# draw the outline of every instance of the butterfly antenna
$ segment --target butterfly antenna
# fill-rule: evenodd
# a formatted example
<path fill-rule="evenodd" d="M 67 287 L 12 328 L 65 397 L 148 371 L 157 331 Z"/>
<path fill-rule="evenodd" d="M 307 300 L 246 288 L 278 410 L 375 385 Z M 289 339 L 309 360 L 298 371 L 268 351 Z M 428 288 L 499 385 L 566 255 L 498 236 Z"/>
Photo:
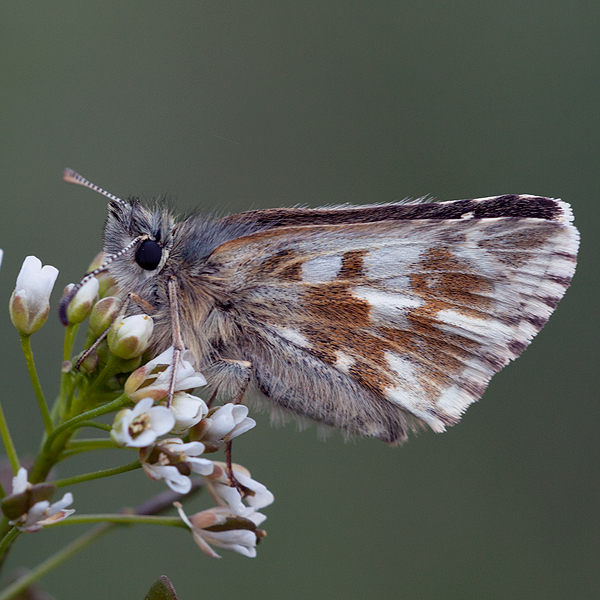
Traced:
<path fill-rule="evenodd" d="M 63 181 L 89 188 L 122 205 L 127 206 L 126 202 L 89 181 L 73 170 L 66 167 L 63 172 Z"/>
<path fill-rule="evenodd" d="M 61 322 L 66 326 L 69 324 L 67 313 L 68 306 L 78 291 L 89 281 L 94 277 L 107 269 L 108 266 L 115 260 L 127 252 L 140 241 L 143 240 L 148 239 L 149 235 L 142 235 L 137 237 L 118 252 L 114 254 L 107 256 L 103 263 L 93 271 L 89 273 L 67 293 L 62 298 L 59 304 L 58 311 Z"/>

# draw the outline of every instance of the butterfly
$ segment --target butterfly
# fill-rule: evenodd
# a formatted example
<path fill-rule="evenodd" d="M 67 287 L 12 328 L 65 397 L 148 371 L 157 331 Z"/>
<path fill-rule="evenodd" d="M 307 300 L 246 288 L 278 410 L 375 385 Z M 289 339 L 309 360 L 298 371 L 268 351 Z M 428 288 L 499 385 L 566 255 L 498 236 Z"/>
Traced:
<path fill-rule="evenodd" d="M 165 205 L 145 206 L 137 199 L 122 201 L 67 169 L 65 180 L 95 189 L 110 198 L 104 236 L 105 266 L 116 280 L 121 297 L 131 292 L 152 308 L 155 326 L 153 354 L 163 352 L 178 337 L 216 392 L 260 397 L 286 412 L 353 434 L 377 438 L 394 445 L 407 439 L 408 432 L 427 425 L 437 433 L 458 422 L 468 406 L 481 397 L 492 376 L 522 352 L 546 322 L 567 289 L 575 270 L 579 237 L 569 205 L 559 200 L 529 195 L 509 195 L 444 202 L 421 200 L 359 206 L 349 205 L 255 210 L 218 218 L 193 214 L 178 220 Z"/>

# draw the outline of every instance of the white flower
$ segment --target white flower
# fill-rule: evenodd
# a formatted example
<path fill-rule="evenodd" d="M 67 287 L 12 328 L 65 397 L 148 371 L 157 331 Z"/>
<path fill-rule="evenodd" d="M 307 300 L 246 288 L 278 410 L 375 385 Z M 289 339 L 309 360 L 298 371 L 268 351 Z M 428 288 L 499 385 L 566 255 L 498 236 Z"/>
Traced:
<path fill-rule="evenodd" d="M 133 409 L 125 409 L 116 414 L 110 435 L 118 445 L 132 447 L 143 447 L 152 445 L 158 437 L 165 434 L 171 430 L 175 422 L 175 418 L 168 408 L 161 406 L 153 406 L 152 398 L 144 398 L 138 402 Z"/>
<path fill-rule="evenodd" d="M 191 479 L 187 476 L 181 473 L 177 467 L 173 465 L 150 465 L 146 462 L 142 462 L 142 467 L 148 476 L 155 481 L 163 479 L 170 489 L 179 494 L 185 495 L 191 490 L 192 484 Z"/>
<path fill-rule="evenodd" d="M 205 402 L 200 398 L 185 392 L 179 392 L 174 395 L 173 400 L 169 408 L 172 412 L 175 418 L 175 425 L 171 433 L 178 435 L 186 434 L 190 428 L 204 418 L 208 412 L 208 408 Z"/>
<path fill-rule="evenodd" d="M 170 348 L 132 373 L 125 383 L 124 392 L 135 402 L 144 397 L 148 397 L 158 400 L 165 398 L 168 394 L 171 378 L 174 347 Z M 206 385 L 206 379 L 192 367 L 193 356 L 190 351 L 184 350 L 180 358 L 175 380 L 174 392 L 189 390 Z"/>
<path fill-rule="evenodd" d="M 57 487 L 46 484 L 33 485 L 28 482 L 26 469 L 20 468 L 17 474 L 13 479 L 13 488 L 11 496 L 4 499 L 10 503 L 11 498 L 16 502 L 12 506 L 20 505 L 25 508 L 25 512 L 8 521 L 10 525 L 16 526 L 22 532 L 34 532 L 39 530 L 44 526 L 59 522 L 75 512 L 74 509 L 64 510 L 74 501 L 71 492 L 66 493 L 61 500 L 52 504 L 46 499 L 35 502 L 30 506 L 24 507 L 22 502 L 33 502 L 34 498 L 54 493 Z M 3 505 L 4 512 L 9 512 Z"/>
<path fill-rule="evenodd" d="M 75 324 L 80 323 L 84 321 L 90 313 L 94 305 L 98 301 L 99 280 L 93 277 L 81 287 L 70 302 L 67 308 L 67 316 L 70 324 Z"/>
<path fill-rule="evenodd" d="M 189 464 L 192 471 L 200 475 L 207 476 L 213 472 L 214 466 L 213 461 L 197 457 L 204 452 L 204 445 L 199 442 L 190 442 L 186 443 L 179 438 L 172 438 L 165 441 L 161 446 L 165 448 L 173 454 L 180 453 L 184 461 Z"/>
<path fill-rule="evenodd" d="M 198 442 L 185 443 L 179 438 L 169 438 L 149 447 L 140 450 L 140 461 L 144 470 L 149 477 L 154 480 L 164 479 L 166 484 L 174 491 L 181 494 L 186 494 L 190 491 L 192 484 L 188 474 L 192 472 L 205 476 L 211 474 L 213 470 L 213 461 L 197 457 L 204 452 L 204 445 Z"/>
<path fill-rule="evenodd" d="M 27 513 L 25 521 L 22 525 L 18 525 L 17 522 L 10 522 L 11 525 L 17 525 L 18 529 L 24 532 L 35 532 L 45 526 L 54 524 L 63 520 L 76 511 L 72 509 L 65 510 L 67 506 L 71 505 L 73 501 L 73 493 L 67 492 L 60 501 L 51 504 L 47 500 L 38 502 L 31 507 Z"/>
<path fill-rule="evenodd" d="M 232 468 L 234 476 L 241 488 L 242 494 L 237 488 L 232 486 L 228 476 L 226 463 L 214 462 L 214 469 L 211 475 L 205 477 L 208 489 L 215 501 L 221 506 L 225 505 L 237 515 L 247 517 L 256 511 L 268 506 L 274 501 L 274 496 L 264 485 L 252 479 L 249 471 L 240 465 L 233 463 Z"/>
<path fill-rule="evenodd" d="M 255 427 L 256 423 L 252 418 L 247 417 L 248 409 L 245 405 L 230 403 L 224 405 L 210 411 L 208 416 L 195 426 L 191 434 L 192 438 L 203 442 L 212 450 L 218 449 L 223 443 L 228 441 Z"/>
<path fill-rule="evenodd" d="M 28 256 L 24 261 L 18 276 L 15 289 L 11 297 L 9 305 L 11 320 L 19 332 L 24 335 L 29 335 L 40 329 L 47 319 L 49 312 L 49 299 L 59 271 L 54 267 L 49 265 L 42 267 L 41 261 L 34 256 Z"/>
<path fill-rule="evenodd" d="M 25 468 L 21 467 L 18 471 L 17 475 L 13 477 L 12 486 L 12 495 L 20 494 L 31 489 L 33 485 L 28 482 L 28 474 Z"/>
<path fill-rule="evenodd" d="M 256 545 L 267 534 L 262 530 L 256 529 L 267 517 L 259 513 L 254 513 L 246 517 L 240 517 L 224 507 L 217 507 L 197 513 L 189 518 L 185 514 L 180 503 L 174 503 L 182 519 L 192 531 L 194 539 L 203 552 L 214 558 L 222 558 L 209 545 L 233 551 L 248 557 L 256 557 Z"/>
<path fill-rule="evenodd" d="M 109 331 L 107 341 L 111 352 L 117 356 L 126 360 L 137 357 L 144 353 L 148 348 L 150 344 L 154 325 L 152 318 L 147 315 L 143 314 L 141 315 L 134 315 L 127 317 L 117 317 L 114 321 Z"/>

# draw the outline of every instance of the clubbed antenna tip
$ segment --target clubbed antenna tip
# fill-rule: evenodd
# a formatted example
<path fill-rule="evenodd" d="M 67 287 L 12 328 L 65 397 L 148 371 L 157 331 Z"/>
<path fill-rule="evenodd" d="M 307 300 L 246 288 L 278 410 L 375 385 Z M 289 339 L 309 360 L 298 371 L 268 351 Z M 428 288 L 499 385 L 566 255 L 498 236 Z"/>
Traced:
<path fill-rule="evenodd" d="M 70 168 L 66 168 L 63 172 L 63 181 L 69 183 L 86 187 L 101 194 L 110 199 L 123 205 L 127 204 L 121 199 L 92 183 Z"/>

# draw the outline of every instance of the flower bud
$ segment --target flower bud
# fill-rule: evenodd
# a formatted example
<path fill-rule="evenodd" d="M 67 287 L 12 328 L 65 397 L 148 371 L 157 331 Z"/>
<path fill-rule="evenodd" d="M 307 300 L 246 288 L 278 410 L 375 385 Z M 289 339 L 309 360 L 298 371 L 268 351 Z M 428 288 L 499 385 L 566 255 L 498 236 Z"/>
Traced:
<path fill-rule="evenodd" d="M 108 334 L 108 344 L 112 353 L 121 358 L 128 359 L 140 356 L 149 347 L 151 338 L 153 331 L 153 321 L 151 317 L 147 315 L 134 315 L 127 317 L 118 317 L 114 322 Z"/>
<path fill-rule="evenodd" d="M 49 299 L 59 271 L 54 267 L 49 265 L 42 267 L 41 261 L 33 256 L 28 256 L 24 261 L 16 282 L 16 287 L 12 294 L 9 305 L 10 316 L 13 324 L 22 335 L 30 335 L 41 328 L 47 319 L 49 312 Z"/>
<path fill-rule="evenodd" d="M 98 354 L 95 350 L 86 356 L 79 366 L 79 370 L 84 373 L 90 374 L 96 371 L 99 365 L 99 359 Z"/>
<path fill-rule="evenodd" d="M 213 452 L 217 450 L 226 442 L 244 433 L 255 426 L 256 422 L 247 416 L 248 412 L 248 408 L 243 405 L 231 403 L 226 404 L 210 410 L 208 416 L 192 427 L 190 431 L 190 440 L 202 441 L 206 446 L 208 452 Z"/>
<path fill-rule="evenodd" d="M 103 298 L 96 303 L 91 311 L 89 323 L 89 330 L 95 339 L 101 335 L 113 322 L 115 320 L 119 313 L 121 302 L 117 297 L 111 296 Z"/>
<path fill-rule="evenodd" d="M 87 318 L 98 299 L 99 282 L 94 276 L 80 288 L 70 302 L 67 308 L 67 315 L 69 323 L 74 324 L 81 323 Z"/>
<path fill-rule="evenodd" d="M 200 398 L 185 392 L 179 392 L 174 395 L 170 408 L 176 420 L 175 425 L 171 433 L 178 435 L 182 435 L 188 432 L 189 429 L 204 418 L 208 412 L 208 408 L 205 402 Z"/>

